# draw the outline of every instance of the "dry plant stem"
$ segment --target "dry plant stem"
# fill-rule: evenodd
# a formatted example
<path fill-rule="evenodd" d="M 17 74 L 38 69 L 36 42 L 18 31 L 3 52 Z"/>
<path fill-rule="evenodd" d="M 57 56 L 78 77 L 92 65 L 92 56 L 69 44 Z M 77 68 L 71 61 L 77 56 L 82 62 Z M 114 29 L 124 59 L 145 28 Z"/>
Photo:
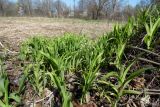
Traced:
<path fill-rule="evenodd" d="M 152 89 L 144 89 L 143 93 L 149 95 L 160 95 L 160 90 Z"/>
<path fill-rule="evenodd" d="M 160 89 L 159 92 L 145 92 L 145 94 L 152 95 L 160 95 Z M 157 91 L 158 91 L 158 90 L 157 89 Z"/>
<path fill-rule="evenodd" d="M 4 47 L 4 46 L 0 41 L 0 45 L 3 49 Z"/>
<path fill-rule="evenodd" d="M 152 84 L 156 77 L 155 76 L 147 86 L 147 88 Z M 138 98 L 141 94 L 137 96 L 136 99 L 138 99 Z M 143 91 L 142 94 L 144 93 Z"/>
<path fill-rule="evenodd" d="M 131 107 L 132 107 L 133 104 L 133 107 L 137 107 L 137 105 L 132 101 L 134 100 L 129 100 L 131 101 L 130 106 Z M 132 103 L 132 104 L 131 105 L 131 103 Z"/>
<path fill-rule="evenodd" d="M 156 77 L 155 76 L 147 86 L 147 88 L 150 87 L 151 83 L 152 84 Z"/>
<path fill-rule="evenodd" d="M 0 52 L 0 55 L 7 55 L 5 54 L 10 55 L 16 55 L 20 52 Z"/>
<path fill-rule="evenodd" d="M 149 50 L 148 50 L 141 48 L 133 46 L 130 46 L 131 48 L 140 50 L 154 55 L 160 57 L 160 55 L 156 53 Z"/>
<path fill-rule="evenodd" d="M 0 41 L 0 46 L 6 50 L 7 50 L 7 54 L 13 54 L 18 54 L 19 52 L 12 51 L 6 48 L 5 47 Z M 6 54 L 5 52 L 0 52 L 0 54 Z"/>
<path fill-rule="evenodd" d="M 139 58 L 137 59 L 143 61 L 147 62 L 160 66 L 160 63 L 153 61 L 143 58 Z M 135 56 L 131 55 L 129 55 L 133 58 L 137 58 Z"/>
<path fill-rule="evenodd" d="M 47 96 L 44 98 L 34 102 L 35 101 L 28 101 L 28 103 L 34 103 L 32 102 L 37 103 L 42 102 L 46 99 L 49 98 L 49 100 L 51 96 L 52 98 L 53 93 L 54 92 L 51 93 Z"/>
<path fill-rule="evenodd" d="M 160 95 L 160 90 L 152 89 L 144 89 L 148 92 L 159 92 Z"/>

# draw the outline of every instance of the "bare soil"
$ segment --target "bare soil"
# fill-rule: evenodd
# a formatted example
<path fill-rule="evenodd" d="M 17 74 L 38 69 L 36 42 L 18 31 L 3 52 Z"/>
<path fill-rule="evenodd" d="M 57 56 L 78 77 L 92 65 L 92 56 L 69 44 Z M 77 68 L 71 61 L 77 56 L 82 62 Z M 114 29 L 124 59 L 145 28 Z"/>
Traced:
<path fill-rule="evenodd" d="M 18 47 L 20 42 L 32 36 L 37 36 L 41 35 L 46 36 L 58 36 L 68 32 L 70 33 L 81 34 L 86 35 L 93 38 L 103 34 L 107 32 L 111 31 L 114 23 L 112 23 L 106 20 L 96 21 L 92 21 L 76 19 L 67 19 L 61 18 L 59 19 L 55 18 L 51 18 L 33 17 L 1 17 L 0 20 L 0 40 L 1 42 L 6 44 L 9 48 L 16 50 L 18 50 L 16 48 Z"/>

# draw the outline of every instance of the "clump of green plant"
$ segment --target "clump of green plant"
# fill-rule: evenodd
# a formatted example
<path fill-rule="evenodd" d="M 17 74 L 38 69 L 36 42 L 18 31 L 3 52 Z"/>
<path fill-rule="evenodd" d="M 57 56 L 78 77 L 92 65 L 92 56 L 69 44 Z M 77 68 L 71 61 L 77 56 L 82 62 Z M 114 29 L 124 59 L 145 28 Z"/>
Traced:
<path fill-rule="evenodd" d="M 104 51 L 104 55 L 105 59 L 107 59 L 108 60 L 110 64 L 114 64 L 118 69 L 121 69 L 123 65 L 122 64 L 121 62 L 123 57 L 124 52 L 127 44 L 131 37 L 133 33 L 134 21 L 133 19 L 130 19 L 127 24 L 121 27 L 119 25 L 115 25 L 114 30 L 110 33 L 100 38 L 97 44 L 100 45 L 102 45 L 102 47 Z"/>
<path fill-rule="evenodd" d="M 90 89 L 92 89 L 93 85 L 95 81 L 98 76 L 100 68 L 100 65 L 103 61 L 104 60 L 102 56 L 103 55 L 103 51 L 99 53 L 100 52 L 96 52 L 92 51 L 94 52 L 89 54 L 94 54 L 91 58 L 87 59 L 89 60 L 88 70 L 87 68 L 82 74 L 83 79 L 83 83 L 81 84 L 82 86 L 82 94 L 81 103 L 83 102 L 87 102 L 87 95 Z M 97 51 L 96 49 L 95 51 Z"/>
<path fill-rule="evenodd" d="M 0 58 L 0 106 L 3 107 L 12 107 L 11 100 L 13 100 L 17 102 L 18 103 L 20 103 L 21 100 L 19 96 L 16 92 L 11 92 L 9 88 L 9 82 L 8 77 L 3 67 L 3 64 Z"/>
<path fill-rule="evenodd" d="M 62 97 L 62 107 L 72 107 L 71 98 L 72 97 L 70 93 L 67 89 L 67 87 L 65 81 L 65 73 L 66 75 L 65 69 L 65 65 L 63 65 L 65 61 L 65 57 L 63 57 L 63 56 L 57 59 L 53 58 L 53 57 L 46 53 L 42 53 L 44 52 L 41 53 L 50 61 L 51 70 L 45 73 L 46 76 L 50 78 L 49 80 L 49 84 L 50 83 L 52 87 L 56 88 L 59 92 L 61 97 Z"/>
<path fill-rule="evenodd" d="M 158 29 L 160 25 L 160 17 L 158 20 L 157 19 L 155 23 L 152 22 L 152 18 L 150 18 L 150 23 L 149 24 L 145 23 L 145 26 L 147 33 L 144 38 L 144 42 L 146 43 L 147 47 L 148 50 L 149 48 L 150 50 L 151 46 L 152 43 L 157 30 L 158 30 Z"/>
<path fill-rule="evenodd" d="M 52 86 L 56 88 L 60 91 L 63 100 L 63 104 L 65 107 L 66 102 L 67 102 L 72 99 L 69 97 L 69 93 L 67 90 L 65 79 L 65 75 L 69 75 L 71 73 L 79 71 L 85 71 L 82 73 L 84 80 L 82 83 L 82 98 L 85 98 L 84 97 L 89 90 L 93 84 L 93 83 L 97 76 L 98 70 L 99 72 L 100 63 L 103 62 L 103 52 L 104 54 L 102 47 L 98 45 L 95 44 L 98 42 L 95 42 L 83 36 L 78 36 L 80 37 L 70 34 L 68 34 L 62 37 L 52 39 L 34 38 L 30 40 L 23 44 L 22 48 L 21 53 L 22 56 L 26 56 L 23 58 L 30 61 L 35 64 L 30 65 L 34 65 L 38 63 L 38 68 L 37 66 L 33 66 L 28 69 L 24 73 L 32 85 L 37 92 L 42 92 L 43 89 L 41 88 L 44 80 L 41 77 L 46 78 L 50 77 L 52 79 L 47 79 L 47 83 L 50 84 L 52 83 Z"/>
<path fill-rule="evenodd" d="M 150 69 L 152 68 L 144 68 L 134 71 L 130 74 L 128 76 L 128 71 L 129 73 L 130 69 L 134 63 L 133 61 L 132 63 L 128 65 L 129 66 L 124 69 L 122 69 L 118 72 L 114 71 L 108 73 L 102 77 L 100 81 L 97 81 L 101 84 L 103 84 L 111 88 L 111 90 L 108 90 L 104 91 L 104 98 L 105 96 L 110 103 L 111 103 L 112 107 L 117 107 L 118 102 L 119 102 L 122 97 L 123 96 L 127 94 L 140 94 L 141 92 L 134 90 L 130 90 L 128 86 L 129 86 L 129 84 L 134 78 L 139 76 L 140 75 L 145 71 Z M 108 80 L 111 77 L 116 79 L 114 80 L 117 80 L 116 84 L 113 83 Z"/>
<path fill-rule="evenodd" d="M 46 83 L 45 72 L 42 66 L 43 65 L 37 64 L 31 64 L 29 65 L 28 65 L 24 71 L 24 75 L 23 75 L 32 86 L 36 93 L 37 94 L 41 97 L 43 96 L 43 91 L 45 87 Z"/>
<path fill-rule="evenodd" d="M 125 49 L 128 41 L 132 35 L 133 26 L 133 22 L 134 21 L 130 20 L 128 22 L 124 27 L 120 28 L 118 27 L 120 26 L 115 26 L 113 33 L 114 31 L 115 40 L 116 44 L 115 42 L 116 45 L 115 50 L 116 57 L 115 62 L 114 62 L 117 68 L 120 69 L 122 68 L 122 66 L 121 62 L 124 52 Z"/>
<path fill-rule="evenodd" d="M 47 46 L 47 45 L 52 43 L 52 42 L 47 40 L 46 38 L 42 37 L 34 37 L 31 39 L 29 39 L 21 45 L 19 58 L 22 60 L 25 60 L 35 62 L 41 59 L 41 57 L 39 53 L 39 50 L 42 50 L 46 48 L 46 47 L 43 46 Z"/>
<path fill-rule="evenodd" d="M 64 76 L 60 75 L 58 75 L 54 72 L 56 71 L 51 71 L 53 72 L 49 72 L 45 74 L 49 75 L 50 79 L 51 77 L 51 82 L 54 88 L 57 88 L 58 92 L 59 91 L 62 98 L 62 107 L 72 107 L 73 106 L 72 103 L 72 97 L 70 92 L 66 90 L 68 89 L 67 88 L 64 78 Z"/>

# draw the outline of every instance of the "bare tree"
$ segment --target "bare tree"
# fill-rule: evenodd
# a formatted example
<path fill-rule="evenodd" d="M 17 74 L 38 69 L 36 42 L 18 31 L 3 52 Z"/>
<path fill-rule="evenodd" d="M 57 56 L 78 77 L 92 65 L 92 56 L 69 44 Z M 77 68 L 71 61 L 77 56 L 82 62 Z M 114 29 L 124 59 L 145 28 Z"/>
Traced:
<path fill-rule="evenodd" d="M 0 13 L 2 16 L 6 16 L 6 11 L 8 3 L 8 0 L 0 0 Z"/>
<path fill-rule="evenodd" d="M 151 3 L 156 4 L 160 4 L 160 0 L 150 0 Z M 148 1 L 149 0 L 147 0 L 147 1 Z"/>
<path fill-rule="evenodd" d="M 76 13 L 77 17 L 86 17 L 87 15 L 88 10 L 89 2 L 88 0 L 79 0 L 78 4 L 76 9 L 77 9 Z"/>
<path fill-rule="evenodd" d="M 32 14 L 32 0 L 18 0 L 18 3 L 19 7 L 22 7 L 24 11 L 24 14 L 27 15 L 31 16 Z"/>
<path fill-rule="evenodd" d="M 75 11 L 76 13 L 75 8 L 75 0 L 73 0 L 74 4 L 74 18 L 75 16 Z"/>
<path fill-rule="evenodd" d="M 130 17 L 134 16 L 135 10 L 131 5 L 126 5 L 123 10 L 124 20 L 126 20 Z"/>
<path fill-rule="evenodd" d="M 70 8 L 69 10 L 69 8 L 65 3 L 60 0 L 56 0 L 58 1 L 55 1 L 53 7 L 55 7 L 56 11 L 57 11 L 58 17 L 63 17 L 68 16 Z"/>
<path fill-rule="evenodd" d="M 27 2 L 27 7 L 29 16 L 33 15 L 32 14 L 32 0 L 26 0 Z"/>
<path fill-rule="evenodd" d="M 42 5 L 43 13 L 46 15 L 44 16 L 52 17 L 52 12 L 53 0 L 42 0 Z"/>
<path fill-rule="evenodd" d="M 87 18 L 95 19 L 104 18 L 109 18 L 118 20 L 122 18 L 119 17 L 126 17 L 131 16 L 133 15 L 136 8 L 136 7 L 127 6 L 126 3 L 127 0 L 79 0 L 78 5 L 75 4 L 76 0 L 72 0 L 73 4 L 71 7 L 68 7 L 66 3 L 61 0 L 17 0 L 17 2 L 11 2 L 11 0 L 0 0 L 0 15 L 4 16 L 9 15 L 15 15 L 17 14 L 17 10 L 20 12 L 19 10 L 21 10 L 21 15 L 32 16 L 57 17 L 70 17 Z M 142 7 L 149 3 L 156 3 L 156 4 L 160 2 L 160 0 L 140 0 L 139 6 Z M 124 1 L 126 1 L 125 2 L 121 2 Z"/>
<path fill-rule="evenodd" d="M 101 13 L 102 9 L 103 11 L 104 6 L 106 6 L 106 5 L 109 0 L 89 0 L 88 9 L 90 13 L 91 11 L 92 15 L 92 19 L 98 19 L 100 17 Z"/>
<path fill-rule="evenodd" d="M 119 0 L 110 0 L 112 1 L 112 5 L 113 13 L 115 13 L 118 3 Z"/>
<path fill-rule="evenodd" d="M 141 7 L 142 8 L 146 7 L 146 5 L 147 7 L 150 1 L 148 0 L 140 0 L 140 3 L 139 3 Z M 157 0 L 153 0 L 153 2 L 150 3 L 157 3 L 155 2 L 154 1 L 159 1 Z"/>

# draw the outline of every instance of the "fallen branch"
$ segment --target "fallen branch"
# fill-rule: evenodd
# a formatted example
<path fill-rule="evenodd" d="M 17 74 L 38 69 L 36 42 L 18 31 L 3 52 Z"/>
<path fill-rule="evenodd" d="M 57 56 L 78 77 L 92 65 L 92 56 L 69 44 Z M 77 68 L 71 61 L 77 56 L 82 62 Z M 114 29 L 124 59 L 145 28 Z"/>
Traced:
<path fill-rule="evenodd" d="M 139 60 L 147 62 L 160 66 L 160 63 L 147 59 L 143 58 L 137 58 Z M 129 55 L 133 58 L 136 58 L 135 56 L 131 55 Z"/>
<path fill-rule="evenodd" d="M 143 92 L 144 94 L 153 95 L 160 95 L 160 90 L 152 89 L 144 89 Z"/>
<path fill-rule="evenodd" d="M 154 55 L 160 57 L 160 55 L 156 53 L 149 50 L 148 50 L 141 48 L 133 46 L 128 46 L 134 49 L 136 49 L 149 53 Z"/>
<path fill-rule="evenodd" d="M 160 90 L 152 89 L 146 89 L 138 91 L 142 94 L 139 95 L 143 94 L 150 95 L 160 95 Z"/>

